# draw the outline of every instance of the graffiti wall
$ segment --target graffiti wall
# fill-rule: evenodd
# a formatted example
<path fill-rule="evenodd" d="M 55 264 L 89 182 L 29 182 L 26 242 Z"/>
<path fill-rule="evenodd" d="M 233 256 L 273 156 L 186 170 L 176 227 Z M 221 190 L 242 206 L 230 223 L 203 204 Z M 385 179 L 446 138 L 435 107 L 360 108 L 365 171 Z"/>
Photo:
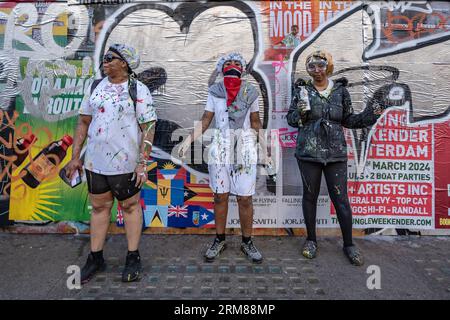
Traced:
<path fill-rule="evenodd" d="M 90 209 L 85 176 L 80 185 L 72 188 L 60 178 L 59 172 L 71 158 L 73 135 L 81 102 L 94 79 L 103 78 L 101 58 L 111 43 L 125 43 L 137 48 L 142 58 L 136 75 L 151 91 L 158 117 L 151 159 L 147 169 L 149 178 L 140 195 L 145 227 L 189 227 L 208 228 L 214 226 L 213 194 L 209 186 L 207 159 L 198 156 L 189 163 L 175 156 L 178 145 L 200 119 L 205 108 L 208 86 L 218 79 L 214 71 L 217 61 L 224 53 L 240 51 L 248 62 L 246 78 L 258 88 L 261 120 L 274 149 L 277 174 L 268 175 L 263 166 L 259 166 L 254 203 L 254 226 L 261 228 L 292 228 L 304 226 L 302 210 L 302 184 L 294 153 L 297 136 L 296 129 L 288 126 L 286 116 L 290 103 L 292 89 L 299 78 L 308 79 L 304 64 L 307 55 L 318 48 L 325 49 L 332 54 L 335 66 L 332 78 L 346 77 L 355 113 L 379 104 L 385 111 L 374 126 L 363 129 L 345 129 L 348 151 L 348 186 L 355 228 L 386 227 L 390 228 L 429 229 L 450 228 L 450 108 L 450 2 L 431 1 L 229 1 L 16 1 L 0 3 L 0 165 L 0 226 L 14 222 L 89 221 Z M 338 222 L 327 192 L 326 183 L 322 180 L 318 206 L 318 227 L 337 227 Z M 229 205 L 228 227 L 239 227 L 236 199 L 232 198 Z M 120 226 L 124 224 L 120 206 L 115 205 L 111 219 Z M 202 155 L 206 153 L 210 139 L 207 133 L 204 139 L 195 145 Z M 50 155 L 49 150 L 62 144 L 70 146 Z"/>

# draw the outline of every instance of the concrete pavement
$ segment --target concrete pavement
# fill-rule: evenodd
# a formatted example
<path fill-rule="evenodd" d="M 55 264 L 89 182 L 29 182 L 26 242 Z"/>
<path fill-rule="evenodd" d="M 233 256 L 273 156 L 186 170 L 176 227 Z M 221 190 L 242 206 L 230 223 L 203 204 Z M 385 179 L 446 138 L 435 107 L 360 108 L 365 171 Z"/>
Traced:
<path fill-rule="evenodd" d="M 318 239 L 319 249 L 317 259 L 307 260 L 299 253 L 304 237 L 280 236 L 257 236 L 253 240 L 265 257 L 263 264 L 255 265 L 248 261 L 239 250 L 240 236 L 227 236 L 228 247 L 216 262 L 206 264 L 202 258 L 203 252 L 213 239 L 212 235 L 143 235 L 140 249 L 143 267 L 141 281 L 133 283 L 121 283 L 120 276 L 126 253 L 126 240 L 124 235 L 109 235 L 104 252 L 108 267 L 106 271 L 98 275 L 80 289 L 69 290 L 66 283 L 69 276 L 66 269 L 71 265 L 83 266 L 89 251 L 89 235 L 80 236 L 63 234 L 42 235 L 0 233 L 0 299 L 153 299 L 193 299 L 198 300 L 221 299 L 281 299 L 286 300 L 309 299 L 443 299 L 450 300 L 450 236 L 368 236 L 355 239 L 355 243 L 363 250 L 366 263 L 362 268 L 350 265 L 342 251 L 342 240 L 338 237 L 322 237 Z M 368 289 L 367 282 L 379 266 L 381 289 Z M 372 277 L 368 283 L 377 284 Z"/>

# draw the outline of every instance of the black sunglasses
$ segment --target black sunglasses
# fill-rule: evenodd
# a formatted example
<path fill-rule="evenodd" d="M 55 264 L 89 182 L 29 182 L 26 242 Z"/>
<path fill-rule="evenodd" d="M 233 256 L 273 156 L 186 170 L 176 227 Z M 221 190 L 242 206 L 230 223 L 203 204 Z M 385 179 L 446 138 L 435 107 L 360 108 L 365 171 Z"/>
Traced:
<path fill-rule="evenodd" d="M 119 59 L 117 60 L 125 61 L 122 58 L 115 56 L 112 55 L 112 53 L 108 53 L 103 56 L 103 62 L 105 62 L 109 63 L 113 61 L 115 59 Z"/>

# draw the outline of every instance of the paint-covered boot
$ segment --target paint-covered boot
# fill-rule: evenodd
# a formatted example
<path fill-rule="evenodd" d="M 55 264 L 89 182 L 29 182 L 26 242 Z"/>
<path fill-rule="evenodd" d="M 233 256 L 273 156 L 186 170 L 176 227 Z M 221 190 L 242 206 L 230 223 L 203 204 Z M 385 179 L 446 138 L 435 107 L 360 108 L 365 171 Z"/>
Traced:
<path fill-rule="evenodd" d="M 364 263 L 364 259 L 362 254 L 360 250 L 354 245 L 346 247 L 344 247 L 343 250 L 345 254 L 352 264 L 356 266 L 362 266 Z"/>
<path fill-rule="evenodd" d="M 302 255 L 307 258 L 310 259 L 312 259 L 316 257 L 317 251 L 317 243 L 314 241 L 310 240 L 306 240 L 303 247 L 302 251 Z"/>

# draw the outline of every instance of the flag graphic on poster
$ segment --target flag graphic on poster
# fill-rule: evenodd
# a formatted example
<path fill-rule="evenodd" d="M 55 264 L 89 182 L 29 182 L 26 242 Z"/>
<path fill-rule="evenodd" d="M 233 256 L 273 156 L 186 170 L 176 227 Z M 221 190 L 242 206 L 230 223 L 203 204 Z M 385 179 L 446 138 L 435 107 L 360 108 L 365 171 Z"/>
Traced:
<path fill-rule="evenodd" d="M 204 228 L 213 228 L 215 227 L 214 212 L 202 208 L 201 211 L 200 219 L 201 227 Z"/>
<path fill-rule="evenodd" d="M 146 187 L 157 190 L 157 168 L 158 164 L 156 161 L 152 161 L 147 167 L 148 179 L 145 183 L 144 187 Z"/>
<path fill-rule="evenodd" d="M 187 209 L 186 219 L 185 217 L 176 218 L 176 214 L 168 215 L 168 227 L 182 227 L 180 228 L 193 227 L 208 228 L 214 225 L 214 213 L 211 211 L 204 208 L 200 206 L 196 206 L 190 205 L 192 206 L 185 206 Z"/>
<path fill-rule="evenodd" d="M 161 175 L 162 175 L 164 179 L 171 180 L 169 179 L 174 179 L 178 172 L 178 170 L 174 164 L 169 162 L 164 164 L 162 169 L 159 169 L 160 176 Z"/>
<path fill-rule="evenodd" d="M 192 222 L 195 226 L 199 226 L 200 222 L 200 211 L 198 208 L 197 210 L 193 210 L 192 215 Z"/>
<path fill-rule="evenodd" d="M 192 206 L 199 206 L 203 207 L 207 209 L 213 209 L 214 205 L 214 198 L 213 193 L 209 186 L 205 184 L 186 184 L 185 187 L 188 191 L 195 193 L 195 196 L 189 198 L 189 199 L 185 200 L 185 204 Z"/>
<path fill-rule="evenodd" d="M 185 186 L 183 195 L 184 197 L 184 202 L 186 202 L 190 200 L 192 198 L 198 195 L 196 194 L 198 193 L 193 192 L 193 191 L 186 187 Z"/>
<path fill-rule="evenodd" d="M 144 223 L 145 227 L 164 227 L 168 226 L 168 207 L 166 206 L 160 206 L 153 205 L 149 206 L 146 206 L 145 210 L 143 211 L 144 213 Z"/>
<path fill-rule="evenodd" d="M 180 206 L 176 205 L 178 206 L 169 206 L 168 211 L 168 217 L 172 217 L 175 216 L 175 218 L 187 218 L 188 216 L 188 211 L 187 206 Z"/>
<path fill-rule="evenodd" d="M 122 227 L 124 226 L 123 213 L 122 209 L 118 208 L 117 213 L 116 220 L 116 224 L 118 227 Z"/>

